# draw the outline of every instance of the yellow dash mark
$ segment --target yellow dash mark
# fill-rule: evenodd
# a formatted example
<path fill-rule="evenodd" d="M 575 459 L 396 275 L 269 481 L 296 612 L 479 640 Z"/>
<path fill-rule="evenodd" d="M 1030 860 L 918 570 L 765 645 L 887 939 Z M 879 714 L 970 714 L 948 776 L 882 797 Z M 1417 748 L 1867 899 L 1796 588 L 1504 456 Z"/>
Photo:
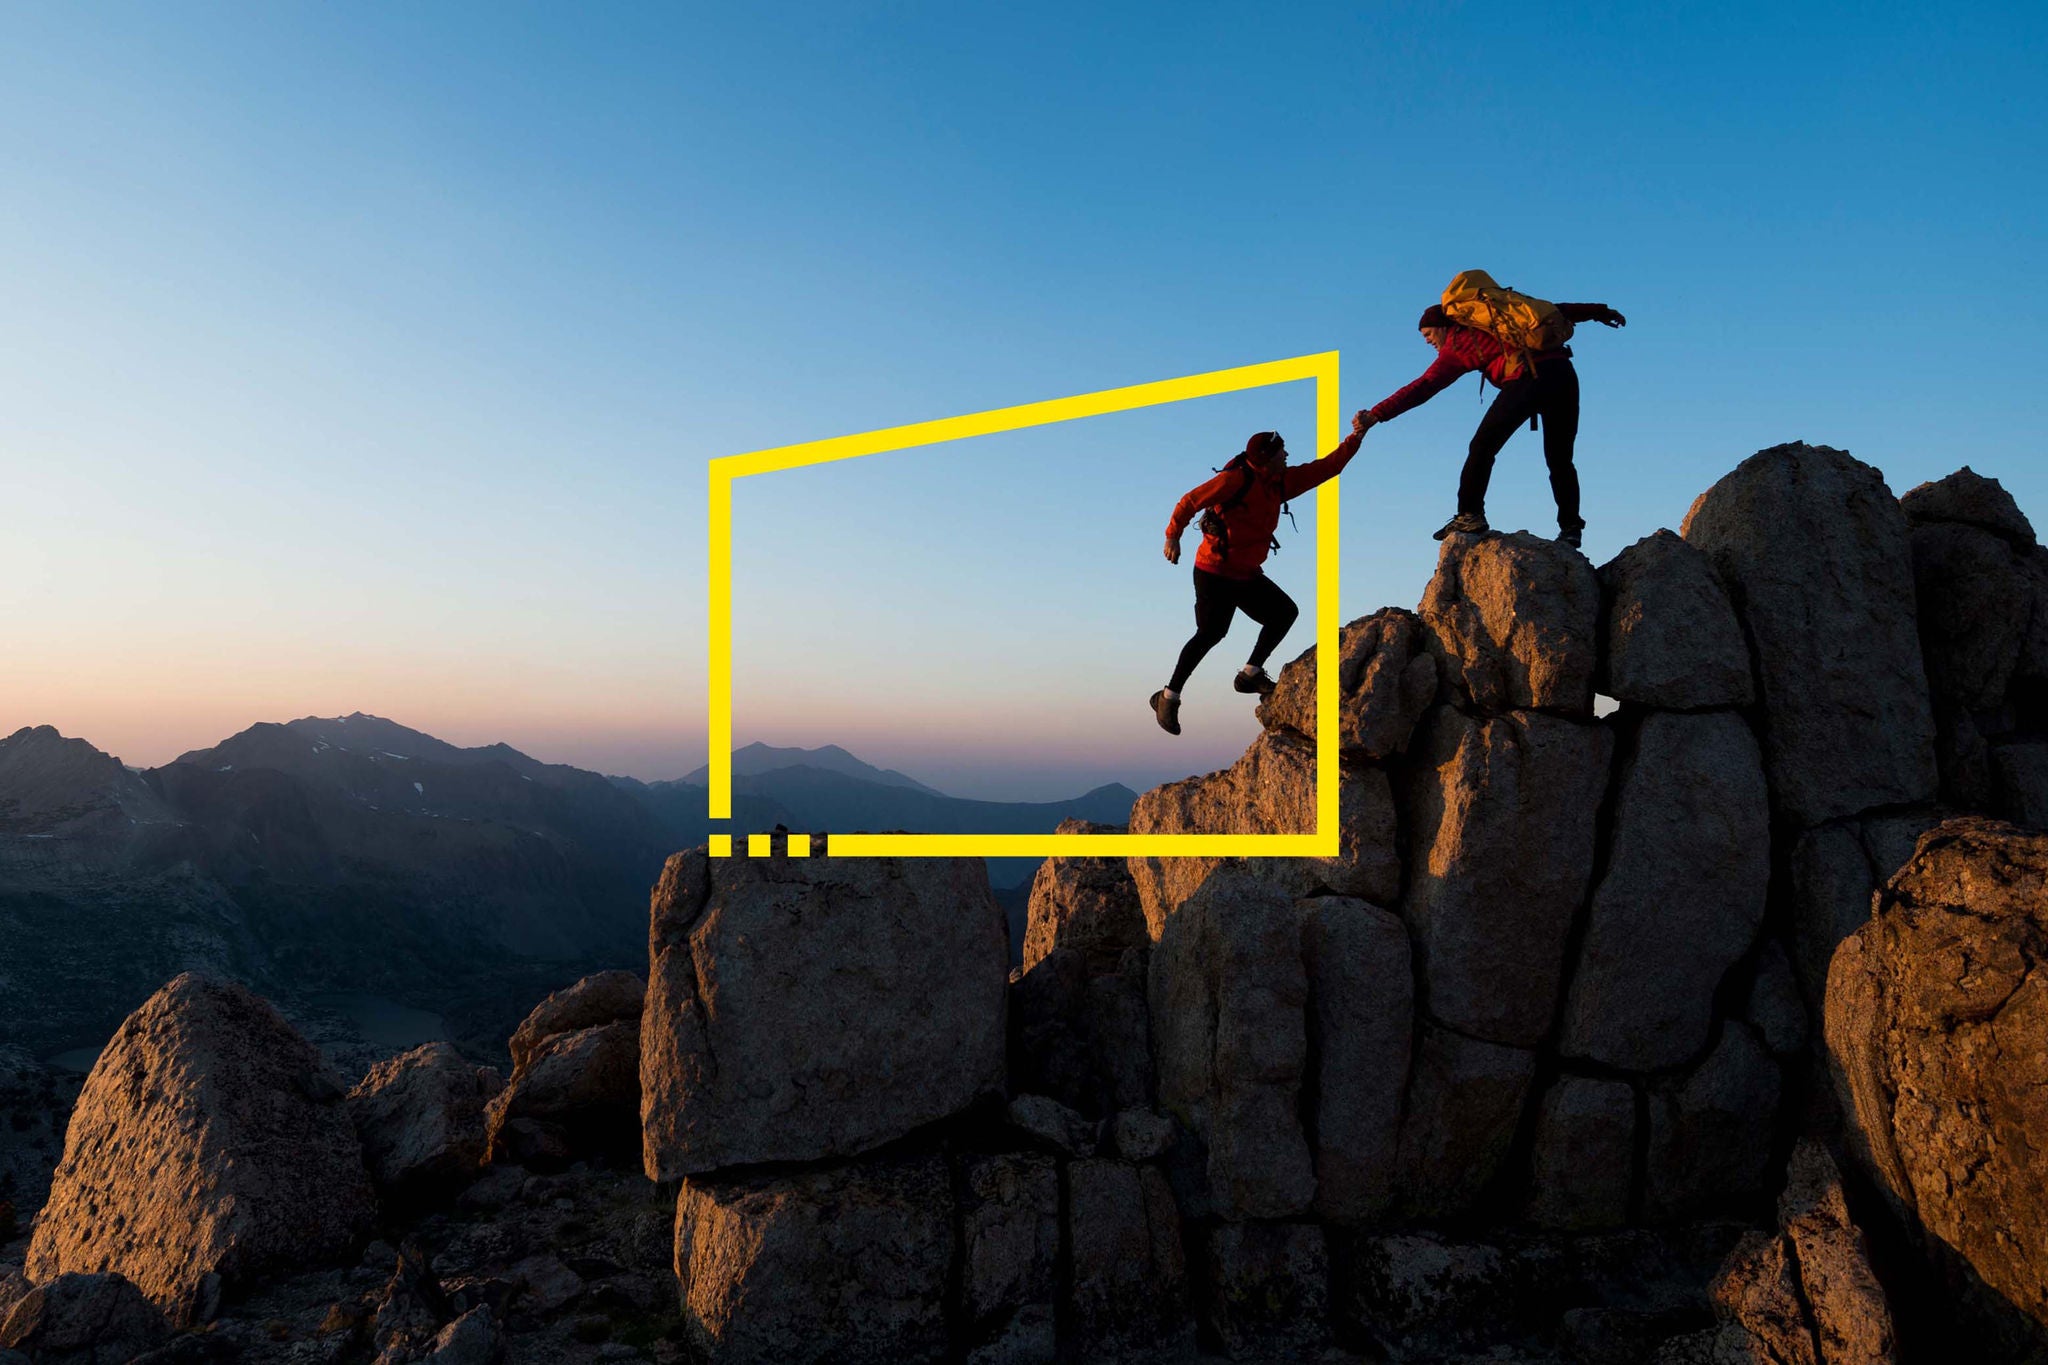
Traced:
<path fill-rule="evenodd" d="M 811 856 L 811 836 L 807 834 L 789 834 L 788 839 L 788 856 L 794 858 Z"/>
<path fill-rule="evenodd" d="M 747 851 L 749 857 L 767 857 L 771 855 L 771 836 L 767 834 L 750 834 L 747 838 Z"/>
<path fill-rule="evenodd" d="M 733 850 L 733 842 L 731 834 L 711 834 L 708 840 L 708 852 L 710 857 L 717 858 L 728 858 L 732 856 Z"/>

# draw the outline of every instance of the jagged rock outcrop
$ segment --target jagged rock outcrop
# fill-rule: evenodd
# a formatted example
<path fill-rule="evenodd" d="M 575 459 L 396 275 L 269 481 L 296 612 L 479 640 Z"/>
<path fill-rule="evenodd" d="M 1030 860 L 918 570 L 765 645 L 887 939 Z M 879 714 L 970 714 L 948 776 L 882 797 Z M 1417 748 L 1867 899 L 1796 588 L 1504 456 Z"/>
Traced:
<path fill-rule="evenodd" d="M 1037 962 L 1059 947 L 1082 953 L 1092 974 L 1115 971 L 1126 949 L 1149 942 L 1144 910 L 1124 858 L 1112 856 L 1095 858 L 1057 857 L 1046 860 L 1035 874 L 1030 895 L 1021 967 L 1028 974 Z M 1128 828 L 1067 819 L 1056 828 L 1059 834 L 1123 834 Z"/>
<path fill-rule="evenodd" d="M 20 1351 L 35 1365 L 126 1365 L 165 1343 L 172 1333 L 163 1313 L 143 1292 L 118 1273 L 64 1273 L 33 1289 L 0 1318 L 0 1351 Z"/>
<path fill-rule="evenodd" d="M 452 1195 L 473 1178 L 485 1152 L 484 1106 L 504 1087 L 497 1069 L 469 1064 L 450 1043 L 434 1041 L 375 1065 L 348 1095 L 348 1106 L 372 1180 L 387 1198 L 410 1199 Z"/>
<path fill-rule="evenodd" d="M 1570 989 L 1561 1043 L 1564 1054 L 1639 1073 L 1673 1066 L 1703 1052 L 1713 1026 L 1715 994 L 1730 967 L 1750 949 L 1764 915 L 1769 879 L 1769 810 L 1760 749 L 1748 726 L 1732 712 L 1693 715 L 1653 714 L 1644 721 L 1622 766 L 1608 867 L 1594 893 L 1588 929 Z"/>
<path fill-rule="evenodd" d="M 1710 1287 L 1719 1327 L 1668 1342 L 1656 1358 L 1665 1365 L 1716 1365 L 1725 1361 L 1778 1365 L 1891 1365 L 1898 1358 L 1890 1305 L 1874 1273 L 1863 1234 L 1850 1217 L 1840 1175 L 1824 1148 L 1808 1139 L 1794 1150 L 1778 1205 L 1778 1230 L 1749 1232 L 1730 1255 Z"/>
<path fill-rule="evenodd" d="M 675 1265 L 687 1335 L 697 1351 L 720 1365 L 787 1365 L 825 1361 L 895 1365 L 943 1360 L 947 1350 L 946 1295 L 955 1239 L 950 1179 L 943 1159 L 915 1157 L 738 1181 L 686 1179 L 677 1206 Z"/>
<path fill-rule="evenodd" d="M 1878 914 L 1838 949 L 1828 978 L 1825 1039 L 1853 1155 L 1972 1321 L 1981 1351 L 2048 1350 L 2048 1247 L 2039 1236 L 2048 1168 L 2038 1136 L 2048 1130 L 2048 966 L 2048 836 L 1981 818 L 1948 820 L 1922 837 L 1912 858 L 1886 885 Z"/>
<path fill-rule="evenodd" d="M 1217 870 L 1167 923 L 1150 959 L 1150 997 L 1159 1100 L 1206 1145 L 1208 1190 L 1216 1211 L 1226 1218 L 1283 1218 L 1302 1212 L 1314 1198 L 1316 1183 L 1311 1154 L 1300 1124 L 1299 1103 L 1307 1060 L 1307 978 L 1302 956 L 1300 915 L 1291 899 L 1246 869 L 1232 866 Z"/>
<path fill-rule="evenodd" d="M 640 1144 L 640 1021 L 646 988 L 636 974 L 614 971 L 586 978 L 544 1000 L 515 1031 L 510 1044 L 515 1066 L 507 1084 L 488 1101 L 485 1112 L 487 1161 L 516 1161 L 538 1170 L 555 1170 L 580 1157 L 630 1161 Z"/>
<path fill-rule="evenodd" d="M 1838 450 L 1796 443 L 1761 450 L 1695 500 L 1681 530 L 1686 540 L 1704 550 L 1728 588 L 1753 650 L 1766 714 L 1765 755 L 1776 811 L 1801 828 L 1880 807 L 1930 800 L 1936 789 L 1932 714 L 1916 624 L 1913 575 L 1906 519 L 1879 471 Z"/>
<path fill-rule="evenodd" d="M 1601 602 L 1600 584 L 1590 564 L 1576 550 L 1526 532 L 1503 535 L 1447 537 L 1419 610 L 1432 651 L 1439 657 L 1445 694 L 1457 704 L 1493 714 L 1532 709 L 1553 710 L 1577 716 L 1591 716 Z"/>
<path fill-rule="evenodd" d="M 1417 741 L 1403 803 L 1411 856 L 1403 913 L 1413 932 L 1422 966 L 1423 1008 L 1430 1017 L 1481 1040 L 1527 1048 L 1538 1044 L 1551 1027 L 1563 972 L 1567 936 L 1590 883 L 1598 815 L 1607 788 L 1612 739 L 1609 729 L 1534 711 L 1481 719 L 1441 706 Z"/>
<path fill-rule="evenodd" d="M 38 1282 L 71 1272 L 121 1274 L 178 1321 L 205 1320 L 225 1289 L 339 1256 L 363 1238 L 375 1213 L 374 1195 L 340 1086 L 317 1053 L 270 1005 L 241 986 L 188 973 L 167 984 L 125 1020 L 91 1072 L 70 1124 L 64 1154 L 29 1249 L 27 1273 Z"/>
<path fill-rule="evenodd" d="M 1945 478 L 1915 486 L 1899 498 L 1901 508 L 1913 526 L 1948 523 L 1978 527 L 2025 546 L 2035 544 L 2035 533 L 2028 518 L 1997 479 L 1983 477 L 1966 465 Z"/>
<path fill-rule="evenodd" d="M 1346 624 L 1340 631 L 1338 707 L 1341 751 L 1346 758 L 1363 762 L 1382 762 L 1404 751 L 1418 721 L 1437 695 L 1438 666 L 1419 618 L 1404 609 L 1388 608 Z M 1290 730 L 1312 740 L 1316 737 L 1316 653 L 1313 646 L 1281 669 L 1273 694 L 1261 700 L 1256 712 L 1264 728 Z"/>
<path fill-rule="evenodd" d="M 1748 648 L 1726 592 L 1706 555 L 1673 532 L 1661 529 L 1626 549 L 1598 571 L 1603 601 L 1603 646 L 1595 689 L 1618 700 L 1670 711 L 1749 705 L 1755 695 Z"/>
<path fill-rule="evenodd" d="M 1153 939 L 1159 937 L 1167 920 L 1226 860 L 1251 870 L 1285 896 L 1340 894 L 1387 904 L 1398 898 L 1401 877 L 1393 795 L 1386 772 L 1372 766 L 1344 765 L 1339 784 L 1340 855 L 1332 858 L 1269 858 L 1230 860 L 1201 857 L 1133 858 L 1128 861 Z M 1315 755 L 1312 743 L 1286 730 L 1265 730 L 1230 769 L 1161 786 L 1141 795 L 1133 807 L 1129 829 L 1142 834 L 1200 833 L 1305 834 L 1316 830 Z"/>
<path fill-rule="evenodd" d="M 951 1114 L 1003 1086 L 1007 968 L 1006 928 L 979 859 L 712 858 L 697 850 L 671 857 L 652 898 L 649 983 L 640 1062 L 645 1167 L 650 1178 L 665 1179 L 757 1162 L 814 1160 L 863 1152 Z"/>

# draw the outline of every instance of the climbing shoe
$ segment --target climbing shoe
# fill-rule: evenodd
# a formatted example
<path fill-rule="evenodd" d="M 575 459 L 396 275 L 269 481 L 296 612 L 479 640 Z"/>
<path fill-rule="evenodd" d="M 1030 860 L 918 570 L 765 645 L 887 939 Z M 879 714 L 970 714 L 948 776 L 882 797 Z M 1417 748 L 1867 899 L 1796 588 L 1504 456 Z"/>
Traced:
<path fill-rule="evenodd" d="M 1556 538 L 1558 542 L 1575 549 L 1581 548 L 1582 540 L 1582 529 L 1575 527 L 1561 530 Z"/>
<path fill-rule="evenodd" d="M 1276 686 L 1275 681 L 1262 667 L 1250 673 L 1241 670 L 1233 679 L 1233 686 L 1237 692 L 1249 694 L 1255 693 L 1262 697 L 1271 695 Z"/>
<path fill-rule="evenodd" d="M 1461 512 L 1453 517 L 1434 533 L 1433 539 L 1441 541 L 1453 534 L 1485 534 L 1490 528 L 1483 514 Z"/>
<path fill-rule="evenodd" d="M 1160 727 L 1170 734 L 1177 735 L 1182 732 L 1178 719 L 1179 698 L 1169 697 L 1164 689 L 1154 693 L 1150 699 L 1151 708 Z"/>

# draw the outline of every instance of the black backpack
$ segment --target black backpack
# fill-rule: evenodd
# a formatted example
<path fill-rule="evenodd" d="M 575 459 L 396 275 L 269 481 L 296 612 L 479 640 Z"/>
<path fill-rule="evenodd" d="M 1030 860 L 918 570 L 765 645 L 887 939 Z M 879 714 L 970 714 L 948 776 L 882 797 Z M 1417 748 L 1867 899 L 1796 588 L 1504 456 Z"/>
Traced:
<path fill-rule="evenodd" d="M 1243 469 L 1247 471 L 1248 476 L 1231 496 L 1205 509 L 1198 525 L 1204 535 L 1216 539 L 1222 554 L 1227 558 L 1229 551 L 1227 518 L 1223 515 L 1243 502 L 1257 478 L 1256 472 L 1249 469 L 1248 454 L 1240 453 L 1227 462 L 1217 473 Z M 1276 553 L 1282 548 L 1277 536 L 1269 537 L 1269 552 Z M 1282 510 L 1297 530 L 1289 503 L 1283 501 Z"/>

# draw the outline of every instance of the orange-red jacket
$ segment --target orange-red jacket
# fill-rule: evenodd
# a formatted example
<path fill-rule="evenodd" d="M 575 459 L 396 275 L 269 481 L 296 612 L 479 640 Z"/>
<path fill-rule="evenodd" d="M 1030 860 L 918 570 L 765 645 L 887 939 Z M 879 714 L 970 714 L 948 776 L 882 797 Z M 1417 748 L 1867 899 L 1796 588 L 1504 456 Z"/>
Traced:
<path fill-rule="evenodd" d="M 1218 537 L 1205 534 L 1195 560 L 1195 567 L 1225 577 L 1247 579 L 1258 573 L 1267 555 L 1284 503 L 1340 474 L 1359 447 L 1363 434 L 1352 433 L 1328 455 L 1302 466 L 1285 466 L 1262 477 L 1247 465 L 1223 471 L 1185 495 L 1175 506 L 1166 536 L 1177 541 L 1191 521 L 1203 508 L 1221 508 L 1227 530 L 1227 556 Z M 1235 497 L 1242 488 L 1245 495 L 1226 509 L 1221 506 Z"/>

